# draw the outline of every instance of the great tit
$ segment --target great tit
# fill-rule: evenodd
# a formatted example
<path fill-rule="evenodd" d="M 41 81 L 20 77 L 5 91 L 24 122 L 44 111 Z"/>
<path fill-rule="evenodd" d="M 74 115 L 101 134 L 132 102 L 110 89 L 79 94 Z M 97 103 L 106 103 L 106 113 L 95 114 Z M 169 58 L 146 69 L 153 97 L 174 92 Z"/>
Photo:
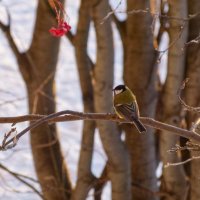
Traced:
<path fill-rule="evenodd" d="M 140 122 L 139 117 L 140 116 L 138 106 L 135 95 L 132 92 L 127 86 L 123 85 L 117 85 L 113 90 L 114 94 L 113 99 L 113 103 L 115 111 L 118 116 L 119 117 L 128 121 L 129 121 L 133 122 L 140 133 L 146 132 L 146 129 L 142 123 Z"/>

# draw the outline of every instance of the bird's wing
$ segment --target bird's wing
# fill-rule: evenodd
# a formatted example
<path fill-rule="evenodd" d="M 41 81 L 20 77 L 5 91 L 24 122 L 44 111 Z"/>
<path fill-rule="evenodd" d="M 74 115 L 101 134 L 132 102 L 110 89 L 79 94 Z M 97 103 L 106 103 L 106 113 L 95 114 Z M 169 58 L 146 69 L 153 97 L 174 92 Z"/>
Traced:
<path fill-rule="evenodd" d="M 123 118 L 127 120 L 132 121 L 138 118 L 138 111 L 137 104 L 136 104 L 132 102 L 133 103 L 127 104 L 119 104 L 115 105 L 115 108 L 118 113 L 123 116 Z"/>

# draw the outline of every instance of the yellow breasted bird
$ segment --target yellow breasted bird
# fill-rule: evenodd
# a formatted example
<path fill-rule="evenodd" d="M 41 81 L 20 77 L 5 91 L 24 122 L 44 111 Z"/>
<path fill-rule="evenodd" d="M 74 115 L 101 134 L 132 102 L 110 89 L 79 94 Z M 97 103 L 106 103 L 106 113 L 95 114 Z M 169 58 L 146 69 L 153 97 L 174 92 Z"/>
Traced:
<path fill-rule="evenodd" d="M 114 108 L 116 113 L 119 117 L 128 121 L 132 121 L 133 122 L 140 133 L 146 132 L 146 129 L 139 119 L 139 111 L 138 106 L 135 95 L 132 92 L 127 86 L 123 85 L 118 85 L 113 89 L 114 93 L 113 100 Z"/>

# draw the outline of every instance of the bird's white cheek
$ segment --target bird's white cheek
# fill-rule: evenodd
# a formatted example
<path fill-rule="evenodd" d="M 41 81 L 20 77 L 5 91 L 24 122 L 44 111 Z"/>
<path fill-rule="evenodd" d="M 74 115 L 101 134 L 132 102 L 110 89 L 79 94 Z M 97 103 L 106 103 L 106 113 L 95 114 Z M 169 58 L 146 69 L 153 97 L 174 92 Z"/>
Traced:
<path fill-rule="evenodd" d="M 120 89 L 122 90 L 117 90 L 116 89 L 115 94 L 119 94 L 124 90 Z"/>

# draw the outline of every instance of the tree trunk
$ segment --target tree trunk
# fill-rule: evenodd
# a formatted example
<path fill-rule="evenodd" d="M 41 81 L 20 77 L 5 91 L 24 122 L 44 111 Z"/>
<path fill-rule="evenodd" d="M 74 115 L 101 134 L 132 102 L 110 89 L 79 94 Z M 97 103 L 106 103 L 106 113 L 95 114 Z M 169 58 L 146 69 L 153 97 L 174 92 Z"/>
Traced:
<path fill-rule="evenodd" d="M 91 19 L 90 18 L 90 14 L 89 9 L 91 12 L 91 0 L 82 0 L 81 5 L 79 11 L 79 18 L 76 36 L 75 37 L 75 42 L 76 58 L 81 86 L 83 103 L 84 105 L 84 112 L 94 112 L 93 89 L 91 76 L 92 64 L 88 58 L 87 53 L 87 47 L 88 35 L 90 24 Z M 78 168 L 78 178 L 75 189 L 72 196 L 73 200 L 77 199 L 78 200 L 85 200 L 92 185 L 94 181 L 94 177 L 91 171 L 92 156 L 94 139 L 95 123 L 94 121 L 84 121 L 82 136 L 82 141 L 79 161 Z"/>
<path fill-rule="evenodd" d="M 199 78 L 200 72 L 200 48 L 199 44 L 190 44 L 187 48 L 187 68 L 186 77 L 189 77 L 190 79 L 187 85 L 185 90 L 186 92 L 186 103 L 191 106 L 196 106 L 194 107 L 200 106 L 199 100 L 200 98 L 199 92 L 200 84 Z M 199 180 L 200 174 L 199 170 L 200 166 L 200 160 L 195 160 L 191 162 L 191 181 L 190 200 L 198 200 L 200 197 L 200 184 Z M 194 39 L 199 36 L 200 18 L 200 16 L 199 16 L 189 21 L 189 34 L 188 41 L 190 41 Z M 191 0 L 189 1 L 188 2 L 188 10 L 189 14 L 195 14 L 199 12 L 200 8 L 200 1 L 196 0 Z M 190 128 L 192 124 L 196 119 L 200 115 L 193 113 L 189 112 L 187 116 L 188 127 Z M 190 155 L 193 156 L 199 156 L 199 152 L 194 152 Z"/>
<path fill-rule="evenodd" d="M 153 36 L 151 30 L 152 17 L 150 15 L 142 13 L 132 14 L 128 15 L 126 31 L 127 35 L 126 36 L 125 62 L 124 77 L 125 83 L 134 93 L 136 95 L 139 106 L 141 112 L 141 116 L 155 117 L 155 110 L 157 99 L 157 92 L 155 88 L 156 80 L 156 73 L 157 69 L 155 63 L 155 52 L 153 46 Z M 133 183 L 132 188 L 132 193 L 134 200 L 154 200 L 158 198 L 147 191 L 157 191 L 156 165 L 155 140 L 152 129 L 147 128 L 147 134 L 143 135 L 139 134 L 133 125 L 124 126 L 126 133 L 126 139 L 131 155 L 131 163 L 132 169 L 131 174 Z M 145 9 L 150 7 L 148 0 L 128 0 L 127 8 L 129 12 L 134 9 Z M 145 187 L 148 190 L 141 189 Z"/>
<path fill-rule="evenodd" d="M 92 14 L 94 22 L 96 34 L 97 42 L 97 59 L 96 64 L 94 70 L 94 92 L 95 112 L 104 112 L 108 113 L 113 111 L 112 106 L 112 99 L 113 77 L 113 39 L 110 19 L 108 19 L 102 24 L 100 24 L 101 20 L 106 16 L 109 11 L 108 0 L 102 0 L 98 1 L 94 1 Z M 106 153 L 108 157 L 108 175 L 110 180 L 112 184 L 112 200 L 126 200 L 131 199 L 131 186 L 130 167 L 129 156 L 125 146 L 122 142 L 118 133 L 117 127 L 115 123 L 102 121 L 98 121 L 97 126 L 99 130 L 101 139 Z"/>
<path fill-rule="evenodd" d="M 177 91 L 181 84 L 182 83 L 185 70 L 185 54 L 181 52 L 183 46 L 187 39 L 187 27 L 185 24 L 184 30 L 180 32 L 183 25 L 183 21 L 169 20 L 170 26 L 169 31 L 170 43 L 176 41 L 174 45 L 169 49 L 168 60 L 168 67 L 167 78 L 165 83 L 164 88 L 162 99 L 163 111 L 163 117 L 162 122 L 170 124 L 176 126 L 180 125 L 181 118 L 180 114 L 181 108 L 180 102 L 178 100 L 177 95 Z M 184 199 L 187 194 L 185 193 L 186 189 L 186 178 L 183 166 L 182 165 L 174 167 L 164 168 L 163 169 L 162 190 L 170 194 L 172 194 L 163 199 L 171 200 L 180 199 Z M 163 131 L 160 137 L 160 149 L 161 159 L 164 165 L 168 162 L 180 162 L 181 158 L 179 154 L 172 153 L 172 154 L 167 153 L 167 149 L 168 150 L 175 146 L 175 144 L 179 143 L 180 137 L 175 135 L 169 135 L 167 132 Z M 180 0 L 178 1 L 169 1 L 169 16 L 183 18 L 187 17 L 187 4 L 186 0 Z M 181 37 L 177 41 L 177 36 L 181 33 Z"/>
<path fill-rule="evenodd" d="M 47 1 L 41 1 L 38 2 L 37 16 L 35 28 L 32 43 L 29 51 L 24 54 L 26 54 L 25 59 L 19 61 L 20 68 L 27 87 L 29 102 L 29 109 L 30 113 L 44 114 L 47 115 L 55 112 L 55 104 L 54 99 L 55 95 L 54 80 L 59 47 L 59 40 L 48 34 L 48 29 L 51 27 L 54 20 L 51 16 L 49 6 Z M 55 124 L 51 125 L 45 124 L 38 127 L 31 131 L 31 142 L 32 150 L 36 172 L 42 188 L 45 198 L 45 199 L 52 200 L 58 199 L 63 200 L 69 199 L 71 190 L 71 186 L 64 161 L 61 151 L 60 144 Z"/>

